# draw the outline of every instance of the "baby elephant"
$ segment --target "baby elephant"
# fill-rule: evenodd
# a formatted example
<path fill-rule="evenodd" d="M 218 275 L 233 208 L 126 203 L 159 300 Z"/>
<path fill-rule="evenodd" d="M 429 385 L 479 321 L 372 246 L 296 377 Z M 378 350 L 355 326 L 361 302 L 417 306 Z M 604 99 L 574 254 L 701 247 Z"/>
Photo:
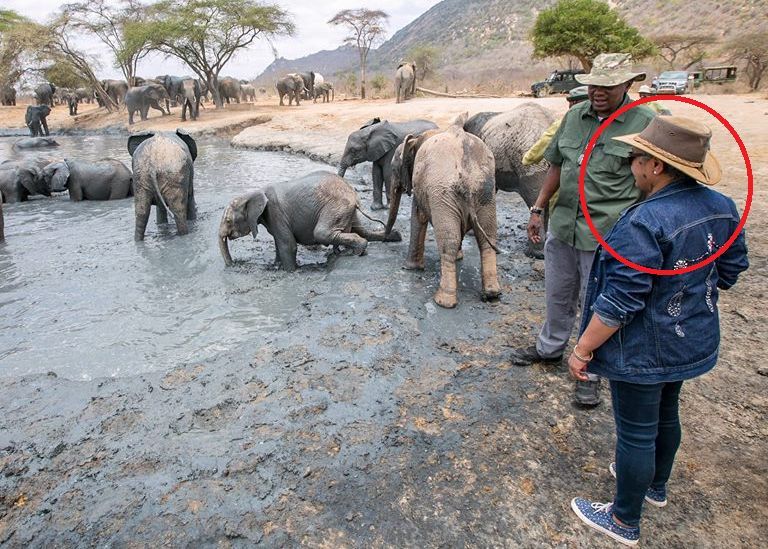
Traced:
<path fill-rule="evenodd" d="M 114 159 L 105 159 L 95 162 L 64 159 L 66 160 L 51 163 L 44 167 L 42 172 L 51 192 L 61 192 L 67 190 L 72 201 L 90 200 L 111 200 L 122 199 L 133 195 L 132 188 L 132 173 L 121 161 Z"/>
<path fill-rule="evenodd" d="M 364 227 L 357 214 L 360 207 L 355 190 L 340 177 L 333 173 L 317 171 L 295 180 L 267 186 L 252 193 L 234 199 L 225 210 L 219 229 L 220 250 L 226 264 L 231 266 L 232 262 L 227 241 L 251 234 L 256 238 L 258 225 L 263 224 L 275 240 L 277 259 L 283 269 L 290 271 L 296 270 L 297 244 L 308 245 L 318 244 L 351 247 L 361 256 L 365 251 L 369 240 L 376 241 L 401 241 L 401 236 L 396 230 L 385 236 L 384 230 L 369 230 Z"/>

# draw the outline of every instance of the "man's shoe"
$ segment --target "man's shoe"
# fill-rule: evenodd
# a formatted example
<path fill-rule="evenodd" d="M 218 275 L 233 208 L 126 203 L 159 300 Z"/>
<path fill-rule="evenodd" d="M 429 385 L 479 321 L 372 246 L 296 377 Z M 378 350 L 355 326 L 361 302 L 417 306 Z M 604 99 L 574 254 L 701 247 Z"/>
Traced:
<path fill-rule="evenodd" d="M 598 379 L 595 381 L 577 381 L 575 386 L 574 401 L 578 406 L 590 408 L 599 405 L 601 401 L 600 396 L 600 380 Z"/>
<path fill-rule="evenodd" d="M 516 349 L 511 353 L 510 359 L 511 363 L 517 366 L 527 366 L 535 362 L 552 363 L 558 362 L 562 360 L 563 356 L 562 354 L 551 358 L 543 357 L 539 354 L 535 345 Z"/>
<path fill-rule="evenodd" d="M 627 527 L 619 525 L 613 518 L 612 503 L 603 504 L 589 501 L 583 498 L 575 497 L 571 502 L 571 508 L 580 519 L 588 526 L 609 536 L 620 543 L 630 546 L 638 544 L 640 531 L 639 527 Z"/>
<path fill-rule="evenodd" d="M 653 506 L 661 508 L 668 504 L 665 488 L 660 489 L 656 489 L 650 486 L 647 490 L 644 500 Z M 612 476 L 616 479 L 616 471 L 615 462 L 611 462 L 609 465 L 609 470 Z"/>

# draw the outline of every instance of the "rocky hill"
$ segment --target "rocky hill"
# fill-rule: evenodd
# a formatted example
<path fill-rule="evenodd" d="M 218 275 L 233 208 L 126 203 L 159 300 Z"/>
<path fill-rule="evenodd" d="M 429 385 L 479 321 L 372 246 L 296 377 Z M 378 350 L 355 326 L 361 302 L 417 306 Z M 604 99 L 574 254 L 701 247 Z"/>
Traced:
<path fill-rule="evenodd" d="M 388 74 L 401 58 L 406 58 L 413 47 L 424 43 L 439 48 L 439 81 L 447 86 L 476 82 L 507 81 L 534 73 L 544 76 L 554 65 L 563 64 L 566 60 L 530 60 L 532 47 L 527 37 L 539 11 L 554 4 L 556 0 L 443 0 L 396 33 L 369 56 L 369 72 Z M 710 33 L 722 44 L 737 34 L 768 27 L 768 0 L 613 0 L 608 3 L 618 10 L 627 21 L 647 36 L 681 32 Z M 294 61 L 278 60 L 265 71 L 264 75 L 273 75 L 290 69 L 313 69 L 327 75 L 355 69 L 357 61 L 356 52 L 348 47 L 328 52 L 322 52 Z M 717 61 L 723 54 L 717 45 L 710 48 L 710 60 Z"/>

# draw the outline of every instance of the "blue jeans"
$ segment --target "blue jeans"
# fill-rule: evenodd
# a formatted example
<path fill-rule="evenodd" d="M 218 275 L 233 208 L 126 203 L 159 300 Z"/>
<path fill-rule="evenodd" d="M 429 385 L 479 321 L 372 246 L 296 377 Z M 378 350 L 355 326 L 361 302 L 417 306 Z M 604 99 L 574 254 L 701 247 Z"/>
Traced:
<path fill-rule="evenodd" d="M 616 493 L 612 512 L 624 524 L 635 527 L 639 525 L 644 497 L 649 486 L 659 490 L 665 489 L 681 439 L 681 428 L 678 415 L 679 397 L 682 381 L 647 385 L 615 381 L 611 380 L 610 384 L 617 435 L 616 454 Z"/>

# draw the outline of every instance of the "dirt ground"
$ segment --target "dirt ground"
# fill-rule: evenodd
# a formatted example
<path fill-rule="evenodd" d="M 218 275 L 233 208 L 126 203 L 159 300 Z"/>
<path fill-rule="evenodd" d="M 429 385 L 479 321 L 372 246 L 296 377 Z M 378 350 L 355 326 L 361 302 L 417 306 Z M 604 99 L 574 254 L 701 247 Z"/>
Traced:
<path fill-rule="evenodd" d="M 523 202 L 508 195 L 499 198 L 500 242 L 513 252 L 498 257 L 504 297 L 496 304 L 480 303 L 477 289 L 461 284 L 459 308 L 446 312 L 428 301 L 436 283 L 437 258 L 430 243 L 420 296 L 404 295 L 397 289 L 414 275 L 393 267 L 403 260 L 397 249 L 381 265 L 383 280 L 372 283 L 356 274 L 359 258 L 339 256 L 321 282 L 307 288 L 305 301 L 280 333 L 227 352 L 211 362 L 180 365 L 171 372 L 79 383 L 51 375 L 0 379 L 0 545 L 11 547 L 72 546 L 207 546 L 432 547 L 612 547 L 612 543 L 581 525 L 568 508 L 575 494 L 608 501 L 614 484 L 606 468 L 612 458 L 614 434 L 610 403 L 585 412 L 570 405 L 572 385 L 563 366 L 515 368 L 506 360 L 512 347 L 530 343 L 543 317 L 543 263 L 523 256 Z M 692 96 L 725 115 L 746 143 L 756 184 L 747 229 L 751 266 L 733 290 L 720 293 L 721 361 L 712 373 L 685 384 L 682 396 L 683 442 L 669 487 L 670 503 L 665 509 L 646 509 L 640 543 L 648 547 L 768 547 L 768 350 L 768 323 L 765 316 L 768 239 L 765 185 L 768 169 L 768 101 L 756 95 L 706 96 Z M 186 128 L 192 132 L 232 135 L 235 146 L 289 150 L 333 163 L 340 157 L 347 134 L 374 116 L 395 120 L 428 118 L 443 126 L 461 111 L 506 111 L 524 99 L 421 99 L 398 105 L 390 101 L 351 101 L 278 108 L 275 100 L 216 111 L 206 108 L 198 122 L 180 124 L 177 114 L 136 124 L 131 130 Z M 685 104 L 672 104 L 672 111 L 700 118 L 715 128 L 713 147 L 726 173 L 719 190 L 732 196 L 743 211 L 746 197 L 746 172 L 740 151 L 728 133 L 707 114 Z M 105 115 L 85 107 L 74 121 L 58 106 L 49 120 L 52 129 L 125 130 L 125 113 Z M 0 128 L 20 127 L 24 107 L 0 107 Z M 564 98 L 537 100 L 554 110 L 565 111 Z M 461 271 L 478 268 L 469 252 Z M 363 205 L 370 205 L 370 193 L 362 193 Z"/>

